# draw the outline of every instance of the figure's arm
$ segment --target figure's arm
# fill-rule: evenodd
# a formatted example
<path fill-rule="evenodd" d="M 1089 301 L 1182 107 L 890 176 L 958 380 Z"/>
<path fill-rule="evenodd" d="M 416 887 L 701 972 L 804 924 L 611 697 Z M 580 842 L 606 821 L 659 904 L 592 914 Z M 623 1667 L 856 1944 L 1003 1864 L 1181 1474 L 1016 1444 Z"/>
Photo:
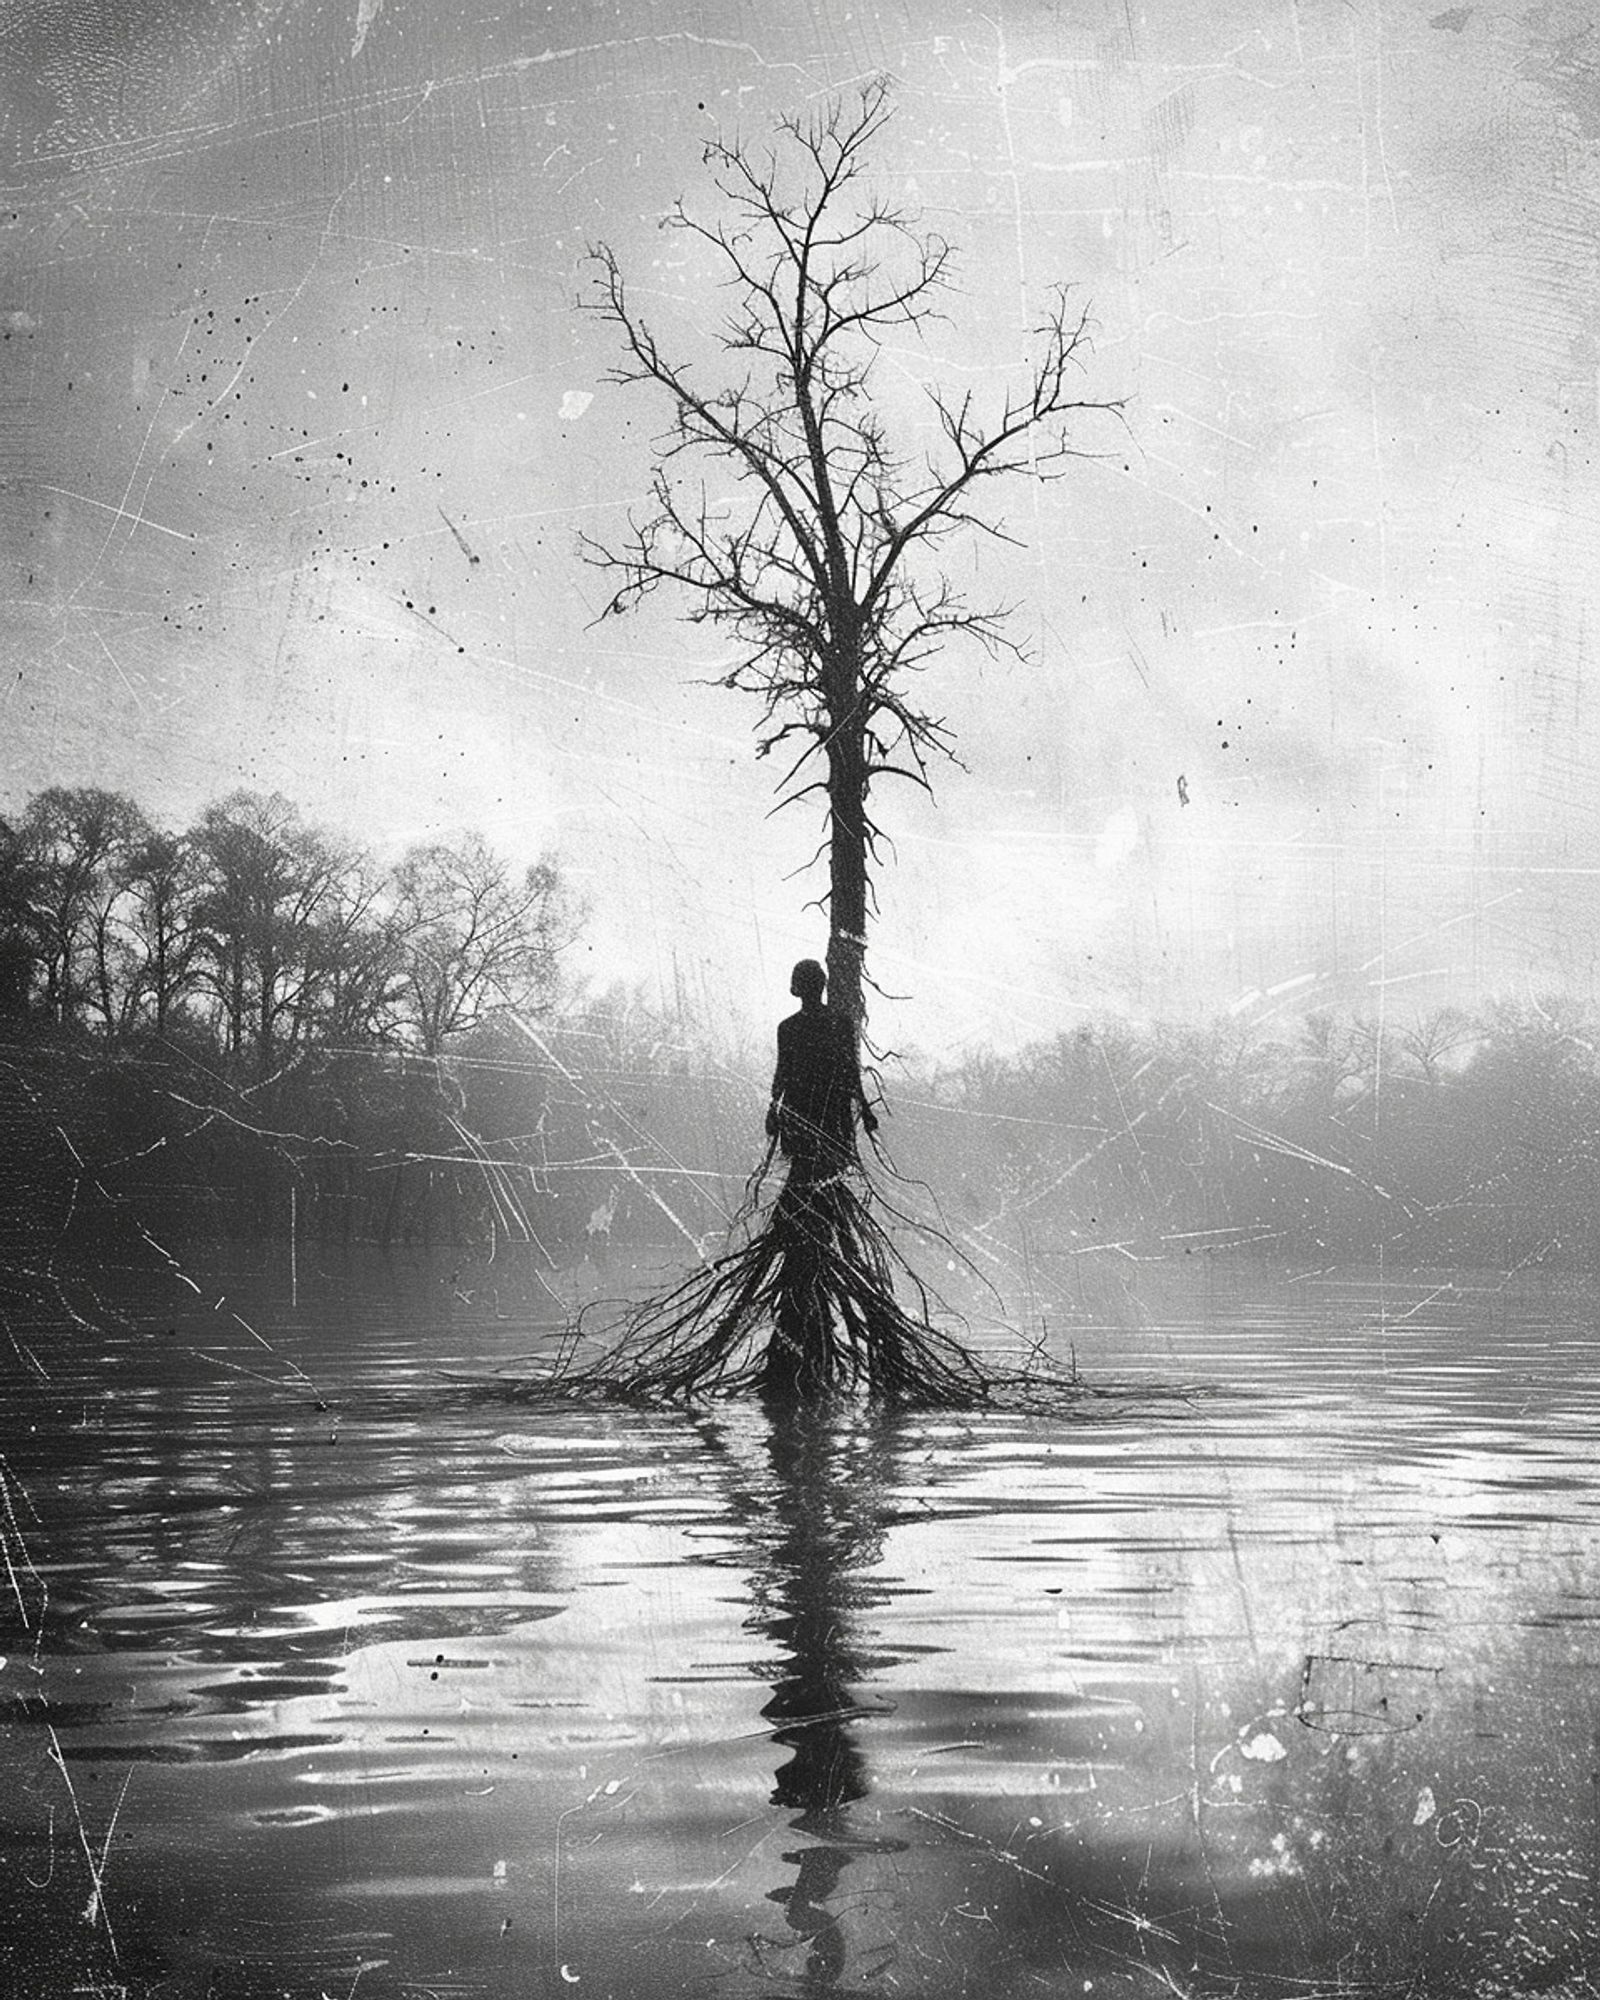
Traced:
<path fill-rule="evenodd" d="M 786 1067 L 783 1032 L 780 1024 L 778 1039 L 778 1054 L 771 1087 L 765 1122 L 765 1131 L 769 1138 L 776 1137 L 779 1130 L 779 1116 L 786 1080 Z"/>

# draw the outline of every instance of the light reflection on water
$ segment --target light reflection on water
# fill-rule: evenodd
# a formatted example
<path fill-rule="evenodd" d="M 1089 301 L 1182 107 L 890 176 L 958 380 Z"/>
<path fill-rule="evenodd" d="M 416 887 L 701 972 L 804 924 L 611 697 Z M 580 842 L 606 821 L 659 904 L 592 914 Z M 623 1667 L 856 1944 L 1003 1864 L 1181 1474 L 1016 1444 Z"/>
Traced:
<path fill-rule="evenodd" d="M 49 1375 L 12 1399 L 4 1457 L 8 1612 L 0 1718 L 4 1899 L 26 1919 L 8 1967 L 16 1991 L 365 1996 L 808 1992 L 1192 1994 L 1586 1991 L 1600 1933 L 1597 1491 L 1591 1475 L 1600 1393 L 1590 1281 L 1271 1273 L 1149 1265 L 1049 1313 L 1090 1378 L 1134 1385 L 1076 1419 L 829 1416 L 773 1426 L 749 1407 L 686 1416 L 520 1405 L 458 1382 L 533 1344 L 509 1279 L 490 1312 L 453 1271 L 385 1266 L 302 1279 L 296 1308 L 262 1281 L 238 1280 L 239 1321 L 157 1305 L 115 1334 L 33 1326 Z M 1210 1385 L 1186 1403 L 1140 1401 L 1139 1382 Z"/>

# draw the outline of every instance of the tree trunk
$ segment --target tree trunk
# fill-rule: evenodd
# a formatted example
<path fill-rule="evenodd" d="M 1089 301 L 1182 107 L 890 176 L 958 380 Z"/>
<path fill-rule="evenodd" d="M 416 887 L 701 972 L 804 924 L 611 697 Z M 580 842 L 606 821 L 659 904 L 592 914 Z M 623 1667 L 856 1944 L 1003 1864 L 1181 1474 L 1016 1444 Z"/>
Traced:
<path fill-rule="evenodd" d="M 773 1224 L 781 1248 L 776 1311 L 761 1377 L 762 1394 L 785 1405 L 814 1399 L 830 1387 L 832 1342 L 828 1257 L 833 1235 L 826 1194 L 807 1181 L 798 1181 L 792 1175 L 780 1195 Z"/>
<path fill-rule="evenodd" d="M 231 1054 L 237 1058 L 243 1053 L 244 1036 L 245 1005 L 243 951 L 242 943 L 236 942 L 230 944 L 228 1015 L 228 1035 Z"/>
<path fill-rule="evenodd" d="M 259 1074 L 265 1078 L 270 1067 L 274 976 L 269 966 L 264 962 L 260 968 L 260 991 L 257 1012 L 258 1062 Z"/>
<path fill-rule="evenodd" d="M 165 1037 L 168 1000 L 167 987 L 167 953 L 164 921 L 159 917 L 154 956 L 154 982 L 155 1032 L 158 1037 Z"/>
<path fill-rule="evenodd" d="M 858 1037 L 864 1015 L 863 983 L 868 904 L 866 795 L 867 781 L 863 718 L 857 679 L 853 675 L 846 699 L 832 705 L 832 726 L 828 744 L 830 927 L 827 962 L 829 1004 L 848 1018 Z"/>

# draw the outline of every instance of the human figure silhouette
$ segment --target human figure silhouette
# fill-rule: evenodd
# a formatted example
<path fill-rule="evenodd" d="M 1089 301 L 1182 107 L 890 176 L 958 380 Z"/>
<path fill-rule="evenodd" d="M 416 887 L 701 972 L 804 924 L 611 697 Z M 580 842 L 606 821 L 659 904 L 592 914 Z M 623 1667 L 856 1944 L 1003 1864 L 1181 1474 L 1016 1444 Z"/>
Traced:
<path fill-rule="evenodd" d="M 877 1119 L 868 1104 L 862 1084 L 853 1023 L 823 1002 L 826 974 L 820 962 L 804 958 L 793 967 L 789 991 L 802 1002 L 799 1010 L 781 1021 L 777 1033 L 777 1059 L 766 1122 L 768 1135 L 776 1138 L 791 1167 L 791 1177 L 804 1183 L 842 1170 L 853 1156 L 856 1115 L 869 1135 L 877 1130 Z"/>

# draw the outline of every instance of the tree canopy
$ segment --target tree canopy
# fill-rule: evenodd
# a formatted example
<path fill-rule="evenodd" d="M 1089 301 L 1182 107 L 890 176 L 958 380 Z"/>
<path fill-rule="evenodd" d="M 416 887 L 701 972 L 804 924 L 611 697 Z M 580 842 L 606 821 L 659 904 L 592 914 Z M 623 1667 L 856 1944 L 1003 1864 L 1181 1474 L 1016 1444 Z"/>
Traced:
<path fill-rule="evenodd" d="M 155 827 L 131 798 L 104 789 L 52 787 L 35 795 L 15 822 L 0 820 L 0 1014 L 118 1043 L 145 1034 L 199 1036 L 229 1060 L 263 1075 L 314 1045 L 379 1046 L 437 1057 L 497 1012 L 546 1009 L 554 992 L 560 952 L 574 935 L 578 915 L 556 862 L 547 856 L 519 873 L 473 832 L 417 845 L 386 869 L 355 843 L 310 822 L 282 795 L 239 790 L 206 806 L 182 833 Z"/>
<path fill-rule="evenodd" d="M 624 612 L 665 584 L 687 595 L 690 618 L 725 631 L 736 651 L 722 683 L 760 700 L 757 753 L 787 758 L 778 786 L 785 801 L 822 794 L 827 809 L 830 998 L 859 1020 L 867 933 L 881 832 L 870 797 L 875 781 L 895 776 L 930 790 L 930 764 L 954 753 L 950 727 L 916 692 L 916 673 L 950 640 L 1022 657 L 1003 604 L 974 604 L 948 573 L 943 548 L 965 530 L 1009 541 L 990 494 L 1009 477 L 1053 478 L 1088 453 L 1079 420 L 1122 408 L 1082 389 L 1089 317 L 1065 286 L 1054 288 L 1033 332 L 1031 361 L 990 393 L 948 386 L 928 362 L 921 423 L 893 426 L 879 382 L 885 351 L 921 347 L 957 286 L 955 250 L 943 237 L 877 191 L 871 158 L 893 114 L 889 86 L 882 79 L 807 116 L 781 118 L 770 146 L 716 142 L 704 154 L 721 207 L 708 221 L 678 203 L 666 221 L 707 254 L 725 306 L 715 328 L 713 365 L 671 351 L 637 304 L 615 252 L 599 244 L 591 306 L 620 332 L 624 352 L 611 380 L 656 388 L 670 407 L 647 500 L 615 543 L 586 539 L 586 555 L 613 579 L 607 611 Z M 710 467 L 721 467 L 727 491 L 707 483 Z"/>

